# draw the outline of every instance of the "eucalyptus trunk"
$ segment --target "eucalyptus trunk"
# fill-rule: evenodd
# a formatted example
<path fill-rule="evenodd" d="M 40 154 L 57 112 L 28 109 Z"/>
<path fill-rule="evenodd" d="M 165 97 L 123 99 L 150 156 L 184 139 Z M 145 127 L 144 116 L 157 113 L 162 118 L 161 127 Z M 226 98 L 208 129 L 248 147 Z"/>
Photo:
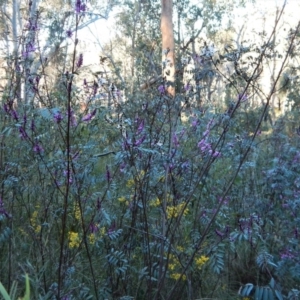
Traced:
<path fill-rule="evenodd" d="M 161 23 L 162 45 L 162 67 L 163 65 L 162 75 L 167 85 L 167 90 L 169 94 L 173 97 L 175 96 L 175 49 L 174 34 L 172 18 L 173 10 L 173 0 L 161 0 L 162 9 L 161 16 Z"/>

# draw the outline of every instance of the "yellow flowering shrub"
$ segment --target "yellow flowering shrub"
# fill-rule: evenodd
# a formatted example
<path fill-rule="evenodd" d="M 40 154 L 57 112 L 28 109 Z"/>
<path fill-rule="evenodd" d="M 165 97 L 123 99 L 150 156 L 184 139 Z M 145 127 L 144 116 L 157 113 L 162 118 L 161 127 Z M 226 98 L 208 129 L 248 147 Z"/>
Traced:
<path fill-rule="evenodd" d="M 150 206 L 153 207 L 159 207 L 161 204 L 161 202 L 159 198 L 157 198 L 155 199 L 150 201 Z"/>
<path fill-rule="evenodd" d="M 203 255 L 195 259 L 195 263 L 198 269 L 201 269 L 204 264 L 209 260 L 209 257 Z"/>
<path fill-rule="evenodd" d="M 178 246 L 176 247 L 177 251 L 182 252 L 184 251 L 184 248 L 182 246 Z"/>
<path fill-rule="evenodd" d="M 81 214 L 80 209 L 78 205 L 76 205 L 74 209 L 74 214 L 75 218 L 77 221 L 81 221 Z"/>
<path fill-rule="evenodd" d="M 162 200 L 158 198 L 151 200 L 150 203 L 150 207 L 158 207 L 162 205 Z M 168 194 L 167 197 L 167 203 L 172 203 L 173 198 L 172 196 Z"/>
<path fill-rule="evenodd" d="M 105 235 L 106 231 L 105 227 L 102 227 L 99 229 L 100 237 L 103 237 Z"/>
<path fill-rule="evenodd" d="M 88 236 L 89 240 L 89 243 L 92 245 L 96 244 L 95 243 L 96 238 L 94 233 L 92 233 Z"/>
<path fill-rule="evenodd" d="M 123 196 L 121 197 L 119 197 L 118 200 L 120 203 L 124 203 L 126 200 L 127 199 Z"/>
<path fill-rule="evenodd" d="M 35 233 L 40 233 L 41 229 L 41 226 L 38 221 L 38 212 L 39 211 L 35 210 L 32 215 L 30 219 L 31 225 L 33 228 Z"/>
<path fill-rule="evenodd" d="M 168 266 L 169 270 L 173 270 L 172 271 L 175 269 L 176 265 L 175 263 L 169 263 Z"/>
<path fill-rule="evenodd" d="M 183 202 L 175 206 L 168 206 L 166 210 L 167 215 L 167 219 L 174 218 L 176 218 L 183 213 L 183 216 L 186 216 L 188 214 L 189 210 L 187 207 L 185 209 L 185 203 Z"/>
<path fill-rule="evenodd" d="M 118 200 L 119 203 L 129 205 L 129 201 L 127 200 L 126 199 L 123 195 L 122 197 L 119 197 Z"/>
<path fill-rule="evenodd" d="M 129 188 L 133 186 L 135 182 L 134 179 L 129 179 L 126 184 L 127 187 Z"/>
<path fill-rule="evenodd" d="M 178 280 L 180 279 L 181 275 L 180 273 L 172 273 L 170 276 L 171 279 Z M 184 282 L 186 279 L 186 275 L 182 275 L 182 278 L 181 278 Z"/>
<path fill-rule="evenodd" d="M 75 248 L 79 247 L 80 243 L 80 241 L 79 234 L 76 232 L 70 231 L 68 234 L 68 244 L 69 248 Z"/>
<path fill-rule="evenodd" d="M 126 184 L 127 187 L 129 188 L 133 187 L 135 183 L 135 179 L 139 180 L 143 179 L 141 178 L 144 177 L 145 173 L 143 169 L 142 171 L 141 169 L 140 174 L 137 175 L 137 177 L 128 180 Z"/>

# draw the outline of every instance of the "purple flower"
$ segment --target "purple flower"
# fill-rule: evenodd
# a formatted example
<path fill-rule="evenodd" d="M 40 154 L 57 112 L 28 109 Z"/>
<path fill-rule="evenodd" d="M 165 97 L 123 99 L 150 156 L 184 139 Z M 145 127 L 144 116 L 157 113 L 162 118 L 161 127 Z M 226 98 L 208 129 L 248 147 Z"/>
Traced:
<path fill-rule="evenodd" d="M 188 161 L 186 161 L 182 163 L 181 167 L 185 170 L 187 170 L 188 169 L 190 165 Z"/>
<path fill-rule="evenodd" d="M 214 151 L 213 153 L 213 157 L 216 158 L 221 156 L 221 153 L 217 151 Z"/>
<path fill-rule="evenodd" d="M 99 197 L 98 196 L 97 203 L 97 211 L 100 211 L 101 209 L 101 202 Z"/>
<path fill-rule="evenodd" d="M 244 102 L 248 100 L 248 98 L 246 94 L 244 92 L 243 94 L 239 94 L 238 97 L 238 101 L 240 102 Z"/>
<path fill-rule="evenodd" d="M 160 93 L 161 94 L 165 94 L 166 90 L 164 85 L 160 85 L 158 88 L 158 90 Z"/>
<path fill-rule="evenodd" d="M 7 218 L 11 217 L 10 216 L 6 210 L 5 210 L 3 201 L 1 197 L 0 198 L 0 215 L 3 215 Z"/>
<path fill-rule="evenodd" d="M 18 74 L 19 72 L 20 74 L 21 70 L 20 64 L 16 64 L 16 69 L 15 69 Z"/>
<path fill-rule="evenodd" d="M 146 137 L 146 135 L 143 135 L 141 138 L 135 141 L 134 146 L 138 147 L 139 146 L 142 144 Z"/>
<path fill-rule="evenodd" d="M 80 54 L 76 65 L 78 69 L 79 68 L 82 66 L 83 62 L 83 54 Z"/>
<path fill-rule="evenodd" d="M 177 148 L 178 148 L 179 144 L 179 142 L 177 134 L 176 133 L 173 135 L 173 139 L 172 139 L 174 147 Z"/>
<path fill-rule="evenodd" d="M 92 223 L 91 223 L 89 227 L 89 229 L 91 233 L 95 233 L 99 231 L 99 229 L 97 225 L 98 224 Z"/>
<path fill-rule="evenodd" d="M 93 87 L 93 95 L 94 97 L 97 93 L 98 89 L 98 84 L 94 84 Z"/>
<path fill-rule="evenodd" d="M 297 240 L 298 238 L 298 230 L 296 227 L 294 230 L 294 236 Z"/>
<path fill-rule="evenodd" d="M 212 119 L 208 122 L 207 126 L 207 130 L 211 130 L 210 129 L 213 124 L 213 119 Z"/>
<path fill-rule="evenodd" d="M 113 222 L 108 230 L 107 235 L 109 235 L 113 233 L 116 229 L 116 225 L 114 220 Z"/>
<path fill-rule="evenodd" d="M 81 121 L 87 122 L 91 121 L 93 117 L 94 117 L 96 113 L 96 109 L 95 109 L 90 113 L 89 113 L 81 119 L 83 120 Z"/>
<path fill-rule="evenodd" d="M 184 90 L 187 92 L 191 89 L 191 85 L 188 83 L 184 86 Z"/>
<path fill-rule="evenodd" d="M 208 129 L 203 133 L 203 136 L 204 138 L 208 136 L 210 132 Z"/>
<path fill-rule="evenodd" d="M 215 232 L 221 239 L 227 234 L 225 233 L 224 233 L 216 229 L 215 228 Z"/>
<path fill-rule="evenodd" d="M 44 150 L 42 146 L 37 143 L 36 143 L 33 148 L 33 151 L 38 154 L 42 153 Z"/>
<path fill-rule="evenodd" d="M 199 121 L 198 119 L 193 119 L 191 125 L 193 126 L 191 127 L 195 127 L 194 128 L 198 126 L 200 122 Z"/>
<path fill-rule="evenodd" d="M 34 119 L 32 119 L 31 122 L 31 126 L 30 127 L 33 132 L 35 131 L 35 127 L 36 128 Z"/>
<path fill-rule="evenodd" d="M 208 151 L 211 151 L 211 147 L 210 143 L 209 143 L 204 139 L 202 139 L 198 144 L 198 148 L 200 148 L 200 150 L 204 153 Z"/>
<path fill-rule="evenodd" d="M 72 184 L 71 183 L 73 182 L 72 177 L 70 173 L 70 171 L 66 170 L 63 171 L 64 177 L 65 175 L 68 179 L 68 183 Z"/>
<path fill-rule="evenodd" d="M 139 124 L 137 131 L 137 134 L 139 134 L 143 131 L 144 127 L 144 121 L 143 118 Z"/>
<path fill-rule="evenodd" d="M 125 168 L 126 168 L 126 164 L 123 162 L 120 166 L 120 172 L 124 172 Z"/>
<path fill-rule="evenodd" d="M 218 199 L 218 200 L 220 204 L 223 200 L 223 204 L 226 205 L 227 205 L 230 199 L 229 195 L 228 197 L 227 195 L 224 200 L 222 196 L 221 195 Z"/>
<path fill-rule="evenodd" d="M 76 2 L 75 9 L 76 13 L 80 13 L 81 11 L 81 1 L 80 0 L 76 0 Z"/>
<path fill-rule="evenodd" d="M 122 97 L 122 94 L 120 90 L 118 88 L 116 91 L 116 95 L 118 98 Z"/>
<path fill-rule="evenodd" d="M 72 159 L 74 160 L 78 159 L 80 153 L 81 152 L 77 151 L 72 155 Z"/>
<path fill-rule="evenodd" d="M 76 13 L 80 13 L 85 11 L 86 9 L 86 5 L 84 3 L 83 4 L 81 0 L 76 0 L 76 4 L 75 9 Z"/>
<path fill-rule="evenodd" d="M 198 55 L 197 54 L 193 55 L 193 58 L 196 63 L 202 64 L 203 63 L 203 59 Z"/>
<path fill-rule="evenodd" d="M 19 130 L 20 135 L 19 135 L 21 139 L 27 139 L 28 136 L 24 128 L 22 127 L 20 127 Z"/>
<path fill-rule="evenodd" d="M 54 121 L 58 124 L 63 120 L 63 117 L 60 112 L 56 112 L 53 117 L 54 117 Z"/>
<path fill-rule="evenodd" d="M 108 166 L 106 166 L 106 178 L 108 183 L 110 183 L 111 179 L 111 176 Z"/>
<path fill-rule="evenodd" d="M 66 32 L 67 37 L 70 38 L 72 37 L 73 33 L 71 29 L 68 29 Z"/>
<path fill-rule="evenodd" d="M 142 110 L 147 110 L 148 106 L 148 103 L 143 103 L 142 106 Z"/>
<path fill-rule="evenodd" d="M 17 112 L 14 110 L 12 110 L 11 113 L 12 116 L 15 121 L 19 121 L 19 117 Z"/>
<path fill-rule="evenodd" d="M 293 163 L 299 163 L 300 161 L 300 152 L 298 151 L 295 155 L 293 159 Z"/>
<path fill-rule="evenodd" d="M 9 105 L 6 103 L 4 103 L 3 108 L 3 110 L 7 113 L 9 113 L 10 109 Z"/>
<path fill-rule="evenodd" d="M 36 48 L 32 42 L 28 42 L 30 43 L 27 43 L 25 47 L 25 51 L 22 52 L 22 56 L 25 58 L 29 58 L 28 57 L 30 53 L 35 51 L 36 49 Z"/>
<path fill-rule="evenodd" d="M 292 252 L 291 250 L 287 249 L 282 252 L 280 254 L 281 259 L 291 259 L 295 258 L 295 256 Z"/>
<path fill-rule="evenodd" d="M 34 31 L 38 30 L 37 20 L 35 17 L 35 20 L 29 19 L 28 24 L 27 23 L 26 28 L 30 31 Z"/>
<path fill-rule="evenodd" d="M 77 126 L 77 122 L 76 117 L 73 111 L 71 109 L 69 115 L 67 112 L 68 117 L 70 117 L 71 125 L 72 126 L 74 127 Z"/>

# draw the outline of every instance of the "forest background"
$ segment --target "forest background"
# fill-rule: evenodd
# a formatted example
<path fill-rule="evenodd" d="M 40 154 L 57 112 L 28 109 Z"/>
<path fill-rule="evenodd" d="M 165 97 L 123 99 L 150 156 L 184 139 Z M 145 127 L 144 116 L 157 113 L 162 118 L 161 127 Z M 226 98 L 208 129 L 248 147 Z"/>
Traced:
<path fill-rule="evenodd" d="M 261 299 L 300 299 L 299 203 L 300 199 L 299 49 L 300 39 L 297 1 L 231 1 L 147 0 L 117 1 L 1 0 L 1 39 L 0 184 L 0 292 L 4 299 L 14 299 L 25 293 L 24 299 Z M 112 27 L 107 34 L 105 23 Z"/>

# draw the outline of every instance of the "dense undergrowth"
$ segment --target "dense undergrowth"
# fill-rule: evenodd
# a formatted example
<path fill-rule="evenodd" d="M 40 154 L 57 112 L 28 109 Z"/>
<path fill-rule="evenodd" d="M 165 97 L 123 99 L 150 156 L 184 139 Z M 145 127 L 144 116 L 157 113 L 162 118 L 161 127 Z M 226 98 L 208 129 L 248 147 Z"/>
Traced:
<path fill-rule="evenodd" d="M 297 299 L 300 275 L 299 252 L 299 225 L 300 167 L 299 134 L 294 116 L 298 106 L 276 119 L 271 125 L 268 121 L 269 102 L 275 90 L 270 91 L 261 107 L 251 108 L 249 90 L 257 83 L 250 73 L 248 79 L 232 78 L 218 96 L 222 100 L 226 91 L 227 100 L 215 105 L 194 101 L 195 93 L 188 84 L 173 97 L 168 96 L 164 80 L 142 92 L 138 90 L 121 101 L 120 92 L 107 86 L 79 80 L 84 57 L 78 51 L 77 29 L 72 34 L 74 50 L 65 72 L 59 75 L 54 84 L 47 81 L 47 59 L 39 57 L 41 67 L 36 74 L 31 72 L 33 44 L 38 42 L 38 30 L 29 27 L 24 43 L 25 51 L 20 59 L 15 56 L 7 57 L 11 67 L 8 71 L 6 88 L 2 95 L 0 167 L 1 194 L 0 203 L 0 281 L 9 290 L 17 280 L 21 294 L 24 273 L 29 274 L 32 299 L 231 299 L 253 297 L 255 289 L 259 292 L 268 286 L 269 299 Z M 266 58 L 263 50 L 254 63 L 259 67 Z M 77 8 L 75 29 L 79 26 L 83 10 Z M 105 104 L 100 98 L 101 92 L 106 94 Z M 207 55 L 205 64 L 213 59 Z M 83 98 L 86 105 L 80 107 Z"/>

